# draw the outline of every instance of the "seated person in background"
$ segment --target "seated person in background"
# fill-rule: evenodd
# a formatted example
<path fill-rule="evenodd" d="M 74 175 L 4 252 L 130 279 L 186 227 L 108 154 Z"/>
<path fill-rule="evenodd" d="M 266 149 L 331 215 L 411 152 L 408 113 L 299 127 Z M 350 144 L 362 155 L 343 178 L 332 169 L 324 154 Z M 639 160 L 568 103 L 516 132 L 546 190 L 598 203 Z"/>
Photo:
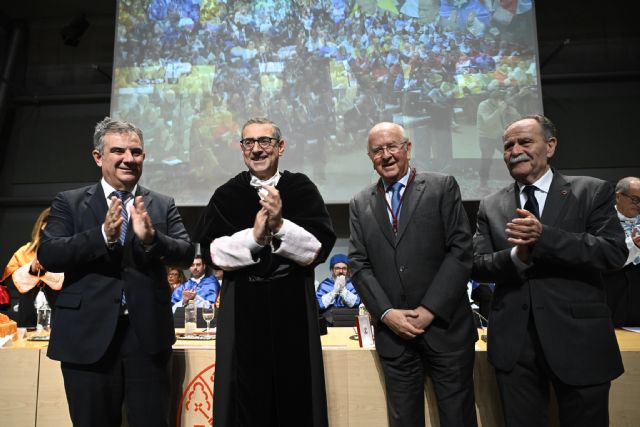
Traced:
<path fill-rule="evenodd" d="M 3 272 L 0 282 L 11 276 L 15 287 L 21 294 L 18 303 L 17 323 L 18 327 L 35 327 L 37 319 L 37 307 L 47 304 L 53 308 L 59 291 L 64 281 L 64 274 L 48 272 L 41 266 L 36 256 L 44 230 L 49 218 L 50 208 L 46 208 L 39 215 L 32 229 L 31 241 L 18 249 L 13 255 Z M 39 297 L 41 290 L 45 298 Z"/>
<path fill-rule="evenodd" d="M 470 294 L 470 299 L 476 315 L 474 319 L 477 327 L 487 327 L 488 320 L 491 306 L 491 301 L 495 285 L 494 283 L 479 282 L 474 280 L 469 280 Z M 477 309 L 474 308 L 474 303 L 477 307 Z"/>
<path fill-rule="evenodd" d="M 172 294 L 173 312 L 180 306 L 186 306 L 190 300 L 194 300 L 196 307 L 208 307 L 215 304 L 220 287 L 219 283 L 215 277 L 206 275 L 206 268 L 203 262 L 201 255 L 196 255 L 190 268 L 191 278 L 176 288 Z"/>
<path fill-rule="evenodd" d="M 222 269 L 214 268 L 214 277 L 217 279 L 220 286 L 220 290 L 222 288 L 224 272 Z M 221 292 L 219 292 L 217 296 L 217 299 L 215 304 L 216 308 L 219 308 L 220 304 Z"/>
<path fill-rule="evenodd" d="M 316 295 L 321 313 L 333 308 L 357 308 L 360 303 L 360 299 L 349 277 L 348 263 L 348 259 L 347 255 L 341 254 L 336 254 L 330 260 L 330 270 L 333 277 L 327 278 L 320 283 L 316 291 Z"/>
<path fill-rule="evenodd" d="M 621 225 L 625 232 L 627 248 L 629 252 L 624 267 L 615 271 L 608 271 L 603 273 L 607 302 L 611 311 L 614 326 L 619 327 L 640 326 L 640 177 L 625 177 L 618 182 L 615 189 L 616 213 Z"/>
<path fill-rule="evenodd" d="M 173 291 L 183 283 L 187 280 L 181 268 L 175 267 L 167 267 L 167 281 L 172 291 Z"/>

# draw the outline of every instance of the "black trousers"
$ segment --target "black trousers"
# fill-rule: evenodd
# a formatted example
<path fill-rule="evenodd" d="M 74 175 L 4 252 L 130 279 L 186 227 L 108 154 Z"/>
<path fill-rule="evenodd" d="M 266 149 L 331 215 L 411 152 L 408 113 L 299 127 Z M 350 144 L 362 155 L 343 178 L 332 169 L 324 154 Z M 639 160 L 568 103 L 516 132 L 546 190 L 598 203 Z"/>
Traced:
<path fill-rule="evenodd" d="M 126 409 L 128 423 L 132 427 L 146 426 L 151 427 L 169 426 L 168 417 L 170 405 L 170 380 L 169 365 L 171 354 L 171 349 L 156 355 L 150 355 L 145 352 L 128 320 L 128 316 L 121 316 L 118 325 L 116 333 L 105 355 L 96 363 L 87 365 L 62 362 L 61 366 L 71 419 L 75 427 L 120 427 L 121 423 L 123 402 Z"/>
<path fill-rule="evenodd" d="M 574 386 L 563 383 L 551 370 L 547 363 L 532 319 L 530 319 L 523 348 L 515 367 L 510 371 L 495 370 L 502 402 L 505 425 L 516 427 L 542 427 L 550 425 L 549 416 L 549 406 L 550 384 L 553 386 L 558 405 L 560 425 L 564 427 L 571 426 L 609 426 L 608 401 L 610 382 L 586 386 Z"/>
<path fill-rule="evenodd" d="M 432 350 L 423 339 L 414 339 L 400 356 L 395 358 L 379 357 L 384 372 L 389 426 L 394 427 L 425 427 L 424 404 L 425 381 L 427 374 L 431 377 L 436 397 L 441 427 L 472 427 L 477 425 L 473 383 L 473 372 L 475 353 L 473 342 L 467 347 L 453 352 L 439 353 Z"/>

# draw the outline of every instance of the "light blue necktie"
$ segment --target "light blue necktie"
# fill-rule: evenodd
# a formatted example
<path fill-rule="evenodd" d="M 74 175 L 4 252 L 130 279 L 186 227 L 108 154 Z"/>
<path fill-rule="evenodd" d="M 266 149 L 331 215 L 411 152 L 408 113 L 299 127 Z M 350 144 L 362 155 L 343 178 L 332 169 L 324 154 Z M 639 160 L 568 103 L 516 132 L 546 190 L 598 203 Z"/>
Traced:
<path fill-rule="evenodd" d="M 391 191 L 391 206 L 393 213 L 396 217 L 399 217 L 399 212 L 398 210 L 400 206 L 400 202 L 401 198 L 400 193 L 401 190 L 404 185 L 400 182 L 396 182 L 388 188 L 388 191 Z"/>

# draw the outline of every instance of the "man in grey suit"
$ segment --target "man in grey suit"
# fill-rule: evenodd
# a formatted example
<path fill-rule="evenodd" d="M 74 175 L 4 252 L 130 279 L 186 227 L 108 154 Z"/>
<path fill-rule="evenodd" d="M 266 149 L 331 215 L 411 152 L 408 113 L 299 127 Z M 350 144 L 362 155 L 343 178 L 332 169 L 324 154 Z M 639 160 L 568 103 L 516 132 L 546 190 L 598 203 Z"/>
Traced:
<path fill-rule="evenodd" d="M 614 210 L 613 187 L 606 182 L 594 178 L 564 176 L 551 168 L 549 163 L 556 150 L 557 143 L 555 127 L 546 117 L 535 115 L 522 118 L 509 125 L 503 134 L 505 163 L 516 182 L 482 200 L 479 207 L 477 232 L 474 238 L 474 280 L 496 282 L 489 321 L 488 358 L 495 368 L 507 426 L 548 426 L 549 382 L 553 385 L 558 403 L 560 424 L 564 426 L 608 426 L 608 395 L 611 381 L 624 371 L 603 287 L 602 271 L 622 267 L 627 257 L 624 234 Z"/>
<path fill-rule="evenodd" d="M 418 173 L 409 167 L 412 145 L 401 126 L 393 123 L 379 123 L 370 130 L 368 141 L 368 154 L 380 178 L 378 182 L 357 194 L 350 203 L 350 248 L 349 257 L 353 283 L 376 324 L 376 347 L 385 376 L 388 417 L 390 426 L 424 426 L 424 387 L 426 374 L 432 378 L 437 401 L 441 426 L 476 426 L 473 384 L 474 342 L 478 339 L 465 289 L 472 265 L 471 236 L 467 218 L 461 202 L 459 187 L 453 177 L 434 173 Z"/>

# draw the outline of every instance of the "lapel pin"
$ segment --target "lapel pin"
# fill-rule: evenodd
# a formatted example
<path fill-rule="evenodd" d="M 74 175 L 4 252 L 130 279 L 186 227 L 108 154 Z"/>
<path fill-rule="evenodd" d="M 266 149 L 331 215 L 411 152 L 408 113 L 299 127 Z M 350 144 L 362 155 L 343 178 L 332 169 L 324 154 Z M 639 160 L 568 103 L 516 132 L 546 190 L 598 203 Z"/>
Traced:
<path fill-rule="evenodd" d="M 563 196 L 566 196 L 568 193 L 568 191 L 566 190 L 562 190 L 560 194 Z"/>

